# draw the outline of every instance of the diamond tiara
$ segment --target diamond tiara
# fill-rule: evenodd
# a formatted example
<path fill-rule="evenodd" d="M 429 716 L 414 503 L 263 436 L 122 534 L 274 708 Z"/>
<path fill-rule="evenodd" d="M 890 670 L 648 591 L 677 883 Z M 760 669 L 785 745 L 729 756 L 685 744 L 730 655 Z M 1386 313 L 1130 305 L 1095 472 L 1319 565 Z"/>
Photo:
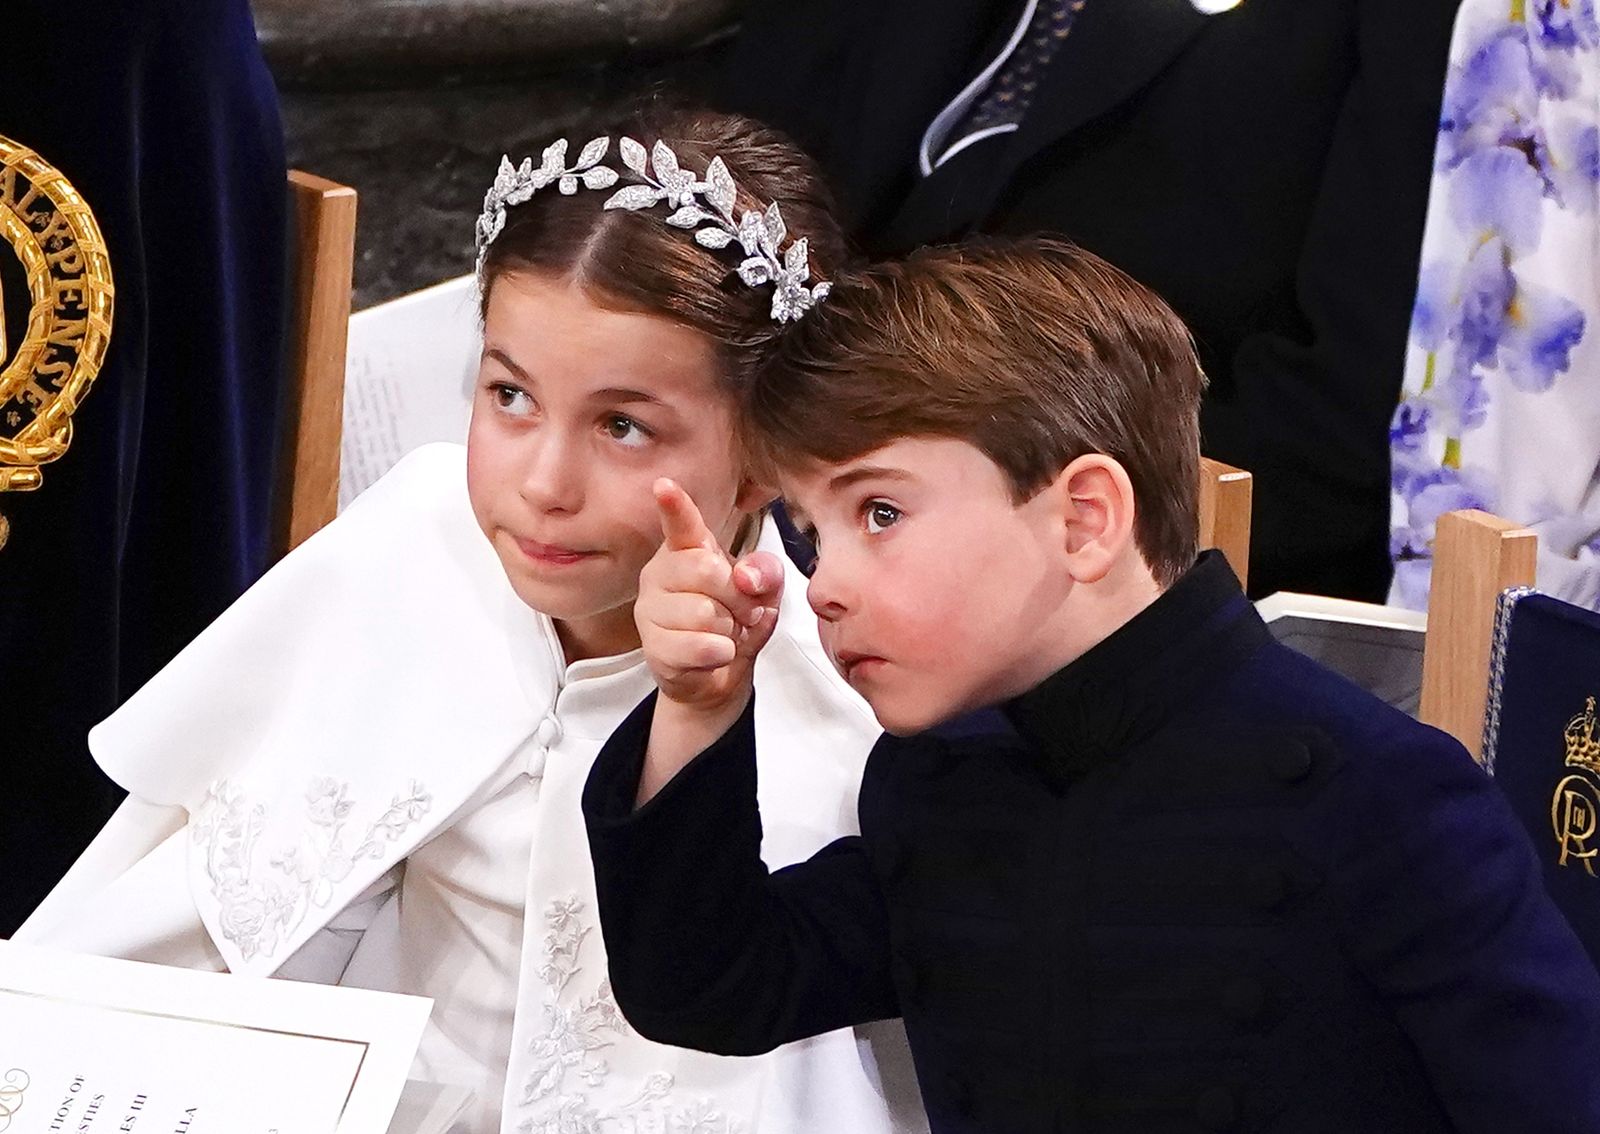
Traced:
<path fill-rule="evenodd" d="M 659 139 L 649 151 L 633 138 L 622 137 L 617 146 L 622 163 L 638 180 L 616 190 L 602 208 L 642 211 L 665 201 L 671 211 L 664 223 L 693 233 L 695 242 L 708 249 L 721 250 L 737 244 L 744 257 L 735 270 L 743 282 L 750 287 L 774 285 L 770 317 L 781 324 L 796 320 L 827 295 L 832 286 L 824 280 L 811 284 L 807 240 L 801 236 L 784 247 L 788 232 L 776 203 L 735 216 L 736 187 L 722 158 L 712 158 L 702 180 L 681 166 L 673 150 Z M 601 163 L 608 153 L 611 139 L 601 136 L 584 145 L 572 167 L 567 167 L 567 141 L 561 138 L 545 148 L 537 168 L 529 157 L 516 166 L 504 155 L 476 226 L 479 279 L 489 247 L 505 228 L 507 208 L 529 201 L 536 191 L 554 184 L 562 195 L 574 195 L 579 189 L 604 190 L 618 185 L 619 172 Z"/>

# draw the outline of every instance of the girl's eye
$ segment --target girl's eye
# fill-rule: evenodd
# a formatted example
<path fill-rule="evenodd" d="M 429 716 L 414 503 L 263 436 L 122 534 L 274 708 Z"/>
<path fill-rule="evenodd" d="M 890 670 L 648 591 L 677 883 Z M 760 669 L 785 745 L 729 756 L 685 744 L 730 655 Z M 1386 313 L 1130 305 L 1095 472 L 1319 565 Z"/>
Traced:
<path fill-rule="evenodd" d="M 863 510 L 866 529 L 870 534 L 878 534 L 887 528 L 892 526 L 902 518 L 903 513 L 893 506 L 882 501 L 868 501 Z"/>
<path fill-rule="evenodd" d="M 497 406 L 501 409 L 516 415 L 522 415 L 532 410 L 532 400 L 527 392 L 516 386 L 505 383 L 496 383 L 491 386 L 491 392 Z"/>
<path fill-rule="evenodd" d="M 625 415 L 614 414 L 606 417 L 603 422 L 603 430 L 612 439 L 627 447 L 642 447 L 653 437 L 652 431 L 642 424 Z"/>

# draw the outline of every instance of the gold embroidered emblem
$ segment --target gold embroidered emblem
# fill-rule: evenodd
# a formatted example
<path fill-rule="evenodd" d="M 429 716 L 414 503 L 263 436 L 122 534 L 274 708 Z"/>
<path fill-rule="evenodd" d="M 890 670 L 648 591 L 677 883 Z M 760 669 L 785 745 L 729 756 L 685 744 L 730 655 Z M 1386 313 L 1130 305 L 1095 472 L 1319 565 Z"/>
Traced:
<path fill-rule="evenodd" d="M 1571 859 L 1579 862 L 1591 877 L 1597 877 L 1594 862 L 1600 847 L 1596 845 L 1597 830 L 1600 826 L 1600 795 L 1593 777 L 1600 776 L 1600 742 L 1595 739 L 1596 697 L 1588 697 L 1584 711 L 1570 720 L 1564 729 L 1565 753 L 1564 766 L 1580 770 L 1566 775 L 1557 785 L 1551 801 L 1551 820 L 1559 851 L 1557 866 L 1566 866 Z"/>
<path fill-rule="evenodd" d="M 103 363 L 112 328 L 114 290 L 108 249 L 89 205 L 60 172 L 25 146 L 0 136 L 0 235 L 21 265 L 26 279 L 26 321 L 20 336 L 8 334 L 5 297 L 0 293 L 0 492 L 37 490 L 44 478 L 40 467 L 63 456 L 72 441 L 72 419 Z M 0 549 L 9 535 L 9 523 L 0 514 Z"/>

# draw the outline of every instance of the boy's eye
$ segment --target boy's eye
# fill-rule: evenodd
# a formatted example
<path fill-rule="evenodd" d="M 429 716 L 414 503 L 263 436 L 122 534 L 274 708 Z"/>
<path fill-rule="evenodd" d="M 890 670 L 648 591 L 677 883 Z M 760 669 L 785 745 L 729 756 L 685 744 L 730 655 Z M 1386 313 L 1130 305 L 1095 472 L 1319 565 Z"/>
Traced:
<path fill-rule="evenodd" d="M 903 513 L 893 506 L 882 501 L 868 501 L 863 510 L 866 529 L 871 534 L 877 534 L 898 522 L 902 517 Z"/>
<path fill-rule="evenodd" d="M 607 436 L 627 447 L 640 447 L 647 443 L 653 435 L 647 427 L 625 415 L 615 414 L 607 416 L 603 421 L 602 427 Z"/>
<path fill-rule="evenodd" d="M 505 383 L 493 383 L 490 388 L 496 405 L 501 409 L 519 415 L 531 411 L 533 401 L 528 393 L 519 387 Z"/>

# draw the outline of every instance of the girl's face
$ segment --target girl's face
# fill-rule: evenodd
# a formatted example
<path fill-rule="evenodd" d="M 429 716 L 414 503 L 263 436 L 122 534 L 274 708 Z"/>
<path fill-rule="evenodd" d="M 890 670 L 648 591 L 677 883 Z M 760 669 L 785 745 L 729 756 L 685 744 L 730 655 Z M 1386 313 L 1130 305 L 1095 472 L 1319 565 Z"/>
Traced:
<path fill-rule="evenodd" d="M 554 619 L 569 661 L 626 652 L 640 644 L 631 614 L 640 571 L 662 540 L 651 484 L 659 477 L 671 477 L 685 488 L 726 547 L 736 536 L 742 519 L 769 495 L 745 479 L 735 445 L 733 405 L 718 384 L 715 346 L 706 336 L 659 316 L 598 307 L 577 285 L 544 273 L 521 272 L 498 277 L 491 290 L 468 442 L 468 486 L 473 510 L 519 598 Z"/>

